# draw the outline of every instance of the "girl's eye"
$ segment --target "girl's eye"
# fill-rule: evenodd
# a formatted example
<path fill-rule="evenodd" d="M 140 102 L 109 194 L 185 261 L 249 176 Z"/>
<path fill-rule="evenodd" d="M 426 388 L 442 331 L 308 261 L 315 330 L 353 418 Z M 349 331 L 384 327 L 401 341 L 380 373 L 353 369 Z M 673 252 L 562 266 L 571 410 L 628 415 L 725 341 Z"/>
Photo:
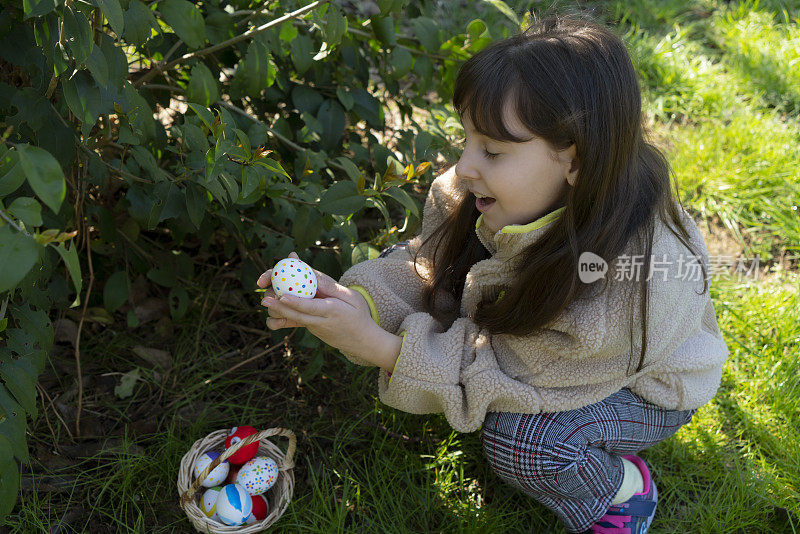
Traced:
<path fill-rule="evenodd" d="M 493 159 L 500 155 L 498 154 L 500 153 L 492 153 L 487 150 L 484 147 L 484 152 L 485 156 L 489 159 Z"/>

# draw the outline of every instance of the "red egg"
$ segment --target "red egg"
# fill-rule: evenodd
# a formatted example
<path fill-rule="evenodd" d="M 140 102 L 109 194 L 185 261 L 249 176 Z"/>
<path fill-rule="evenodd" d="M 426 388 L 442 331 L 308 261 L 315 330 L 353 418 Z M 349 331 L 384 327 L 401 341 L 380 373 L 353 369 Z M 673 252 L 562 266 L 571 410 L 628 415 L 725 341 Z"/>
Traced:
<path fill-rule="evenodd" d="M 262 494 L 251 496 L 252 500 L 252 514 L 255 518 L 255 519 L 260 521 L 266 518 L 268 511 L 268 502 L 266 497 Z"/>
<path fill-rule="evenodd" d="M 225 484 L 229 484 L 236 483 L 237 478 L 240 468 L 241 470 L 242 465 L 230 465 L 229 473 L 225 480 Z"/>
<path fill-rule="evenodd" d="M 241 465 L 252 459 L 257 454 L 259 442 L 256 441 L 242 448 L 228 458 L 229 463 Z M 226 449 L 238 443 L 247 437 L 257 433 L 256 429 L 250 426 L 240 426 L 232 428 L 225 440 Z"/>

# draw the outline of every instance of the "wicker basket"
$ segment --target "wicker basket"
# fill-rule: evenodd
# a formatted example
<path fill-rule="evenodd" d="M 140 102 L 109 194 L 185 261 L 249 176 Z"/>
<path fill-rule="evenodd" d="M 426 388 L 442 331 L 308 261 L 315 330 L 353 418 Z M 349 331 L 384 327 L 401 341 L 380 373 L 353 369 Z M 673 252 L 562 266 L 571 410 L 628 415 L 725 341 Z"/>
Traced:
<path fill-rule="evenodd" d="M 198 532 L 217 534 L 252 534 L 264 531 L 278 520 L 287 507 L 292 497 L 294 485 L 293 460 L 296 447 L 296 437 L 292 431 L 284 428 L 271 428 L 249 436 L 226 450 L 224 444 L 228 430 L 218 430 L 195 442 L 187 453 L 182 458 L 179 471 L 177 486 L 180 497 L 179 503 Z M 278 466 L 278 475 L 275 484 L 264 494 L 269 504 L 268 514 L 264 520 L 248 525 L 230 526 L 208 518 L 199 507 L 199 502 L 202 492 L 198 492 L 205 477 L 222 462 L 242 447 L 250 444 L 260 439 L 257 455 L 272 458 Z M 193 467 L 198 457 L 212 449 L 222 453 L 193 481 Z M 275 435 L 284 436 L 290 440 L 285 454 L 271 441 L 264 439 Z"/>

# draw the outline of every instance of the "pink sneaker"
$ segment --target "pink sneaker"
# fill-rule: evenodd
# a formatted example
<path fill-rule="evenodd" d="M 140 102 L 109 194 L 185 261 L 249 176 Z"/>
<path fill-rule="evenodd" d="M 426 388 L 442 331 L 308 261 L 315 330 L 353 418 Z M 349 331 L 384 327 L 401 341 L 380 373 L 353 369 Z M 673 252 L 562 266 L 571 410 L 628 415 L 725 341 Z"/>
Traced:
<path fill-rule="evenodd" d="M 585 534 L 645 534 L 654 518 L 657 501 L 657 491 L 649 470 L 644 461 L 636 455 L 622 456 L 636 465 L 642 473 L 644 488 L 642 492 L 634 494 L 630 499 L 623 503 L 611 506 L 605 515 L 593 524 Z"/>

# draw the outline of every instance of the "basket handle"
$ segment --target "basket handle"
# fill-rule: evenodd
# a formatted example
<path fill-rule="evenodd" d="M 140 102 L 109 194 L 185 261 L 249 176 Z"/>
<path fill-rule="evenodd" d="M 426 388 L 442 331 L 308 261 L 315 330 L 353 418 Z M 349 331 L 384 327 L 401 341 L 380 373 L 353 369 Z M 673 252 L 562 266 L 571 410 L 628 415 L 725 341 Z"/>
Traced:
<path fill-rule="evenodd" d="M 281 465 L 278 466 L 280 471 L 291 470 L 294 466 L 293 458 L 296 450 L 296 437 L 293 431 L 285 428 L 275 427 L 258 432 L 244 439 L 228 448 L 208 465 L 197 477 L 191 485 L 180 497 L 180 505 L 182 509 L 191 501 L 207 476 L 212 471 L 221 463 L 237 452 L 241 448 L 261 439 L 277 435 L 288 437 L 289 444 Z"/>

